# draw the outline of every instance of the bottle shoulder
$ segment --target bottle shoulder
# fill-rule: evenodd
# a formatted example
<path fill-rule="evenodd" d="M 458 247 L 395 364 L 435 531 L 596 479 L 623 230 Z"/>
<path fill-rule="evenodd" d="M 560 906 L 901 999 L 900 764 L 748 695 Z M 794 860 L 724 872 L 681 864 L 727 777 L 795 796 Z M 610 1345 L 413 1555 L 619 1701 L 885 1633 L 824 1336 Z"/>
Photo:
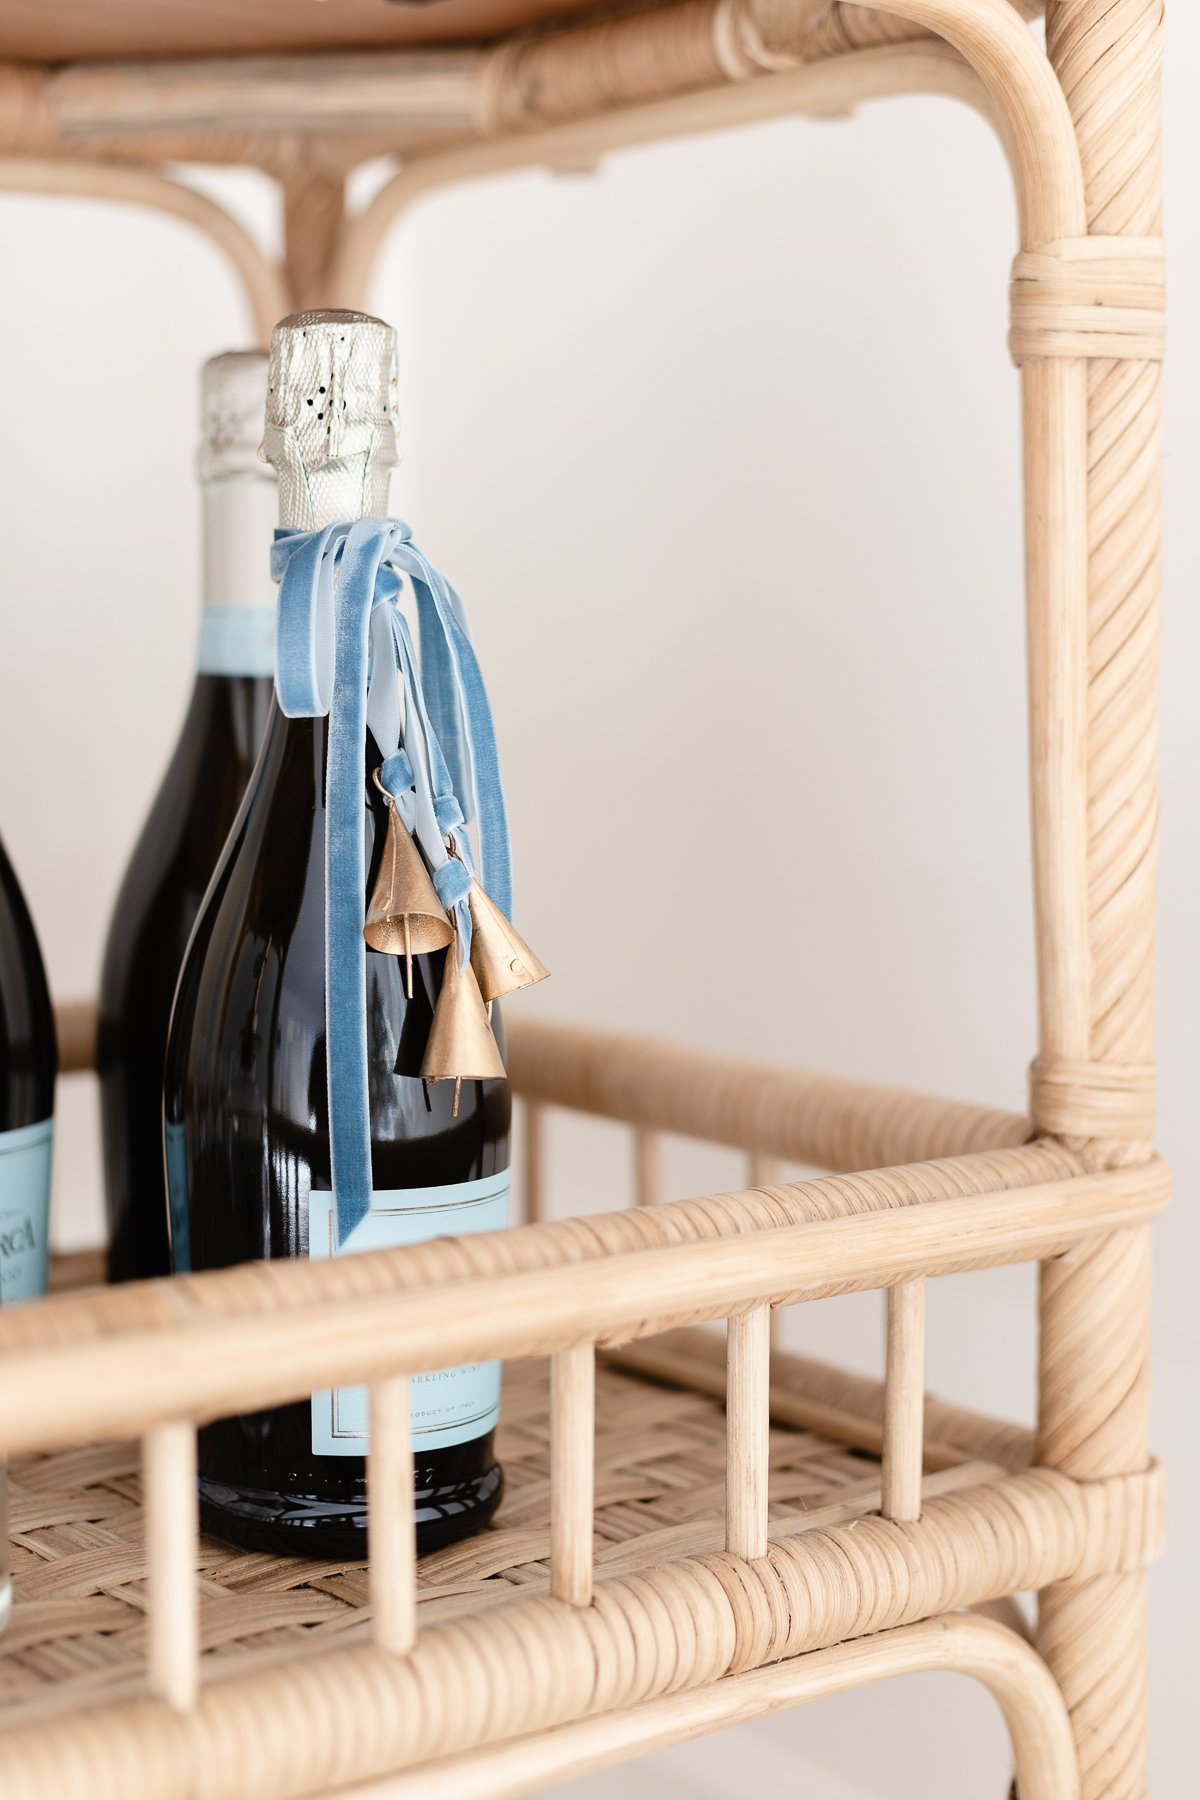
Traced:
<path fill-rule="evenodd" d="M 101 1013 L 116 1016 L 122 1012 L 127 990 L 168 970 L 172 987 L 193 923 L 224 846 L 250 776 L 266 713 L 271 683 L 237 681 L 232 678 L 200 676 L 197 681 L 175 748 L 139 833 L 120 886 L 105 947 L 101 979 Z M 258 712 L 258 731 L 245 714 Z"/>

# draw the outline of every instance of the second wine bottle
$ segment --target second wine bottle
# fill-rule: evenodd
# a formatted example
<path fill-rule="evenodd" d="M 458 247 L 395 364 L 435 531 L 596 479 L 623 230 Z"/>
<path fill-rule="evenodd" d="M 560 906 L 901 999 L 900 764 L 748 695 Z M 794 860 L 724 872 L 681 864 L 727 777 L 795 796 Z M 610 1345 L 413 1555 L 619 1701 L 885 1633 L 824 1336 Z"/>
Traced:
<path fill-rule="evenodd" d="M 171 1007 L 189 936 L 247 785 L 263 736 L 273 689 L 275 608 L 267 548 L 277 506 L 274 472 L 258 458 L 267 357 L 265 352 L 230 352 L 209 360 L 202 373 L 202 433 L 198 462 L 203 511 L 202 609 L 196 682 L 177 744 L 128 866 L 109 931 L 101 979 L 98 1055 L 109 1240 L 108 1275 L 114 1282 L 168 1274 L 169 1260 L 162 1134 L 162 1080 Z"/>

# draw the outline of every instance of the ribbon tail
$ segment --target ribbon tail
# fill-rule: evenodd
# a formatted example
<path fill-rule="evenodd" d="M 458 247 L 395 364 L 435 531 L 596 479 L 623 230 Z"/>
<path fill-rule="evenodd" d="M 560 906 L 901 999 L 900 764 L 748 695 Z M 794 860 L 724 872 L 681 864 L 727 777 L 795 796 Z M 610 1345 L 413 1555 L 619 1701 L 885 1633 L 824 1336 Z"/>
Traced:
<path fill-rule="evenodd" d="M 473 925 L 468 907 L 456 897 L 456 869 L 459 862 L 471 873 L 470 851 L 464 840 L 457 858 L 449 857 L 443 837 L 462 823 L 461 813 L 455 805 L 452 818 L 448 810 L 453 801 L 443 752 L 429 715 L 412 639 L 406 621 L 397 613 L 392 619 L 397 651 L 405 686 L 407 706 L 405 729 L 406 747 L 414 775 L 416 803 L 415 834 L 431 870 L 445 908 L 454 918 L 460 961 L 464 965 L 470 954 Z"/>
<path fill-rule="evenodd" d="M 508 919 L 512 912 L 512 877 L 509 826 L 500 773 L 494 724 L 483 678 L 471 639 L 460 619 L 449 584 L 414 546 L 408 548 L 420 567 L 413 584 L 417 595 L 423 661 L 431 715 L 449 766 L 452 781 L 459 795 L 470 795 L 471 811 L 478 831 L 482 875 L 489 894 Z"/>
<path fill-rule="evenodd" d="M 326 1043 L 331 1175 L 340 1245 L 370 1210 L 372 1187 L 366 1004 L 366 956 L 362 928 L 365 870 L 363 787 L 367 700 L 367 668 L 376 575 L 389 540 L 376 521 L 366 521 L 351 527 L 339 573 L 334 640 L 334 689 L 329 721 L 326 782 Z"/>

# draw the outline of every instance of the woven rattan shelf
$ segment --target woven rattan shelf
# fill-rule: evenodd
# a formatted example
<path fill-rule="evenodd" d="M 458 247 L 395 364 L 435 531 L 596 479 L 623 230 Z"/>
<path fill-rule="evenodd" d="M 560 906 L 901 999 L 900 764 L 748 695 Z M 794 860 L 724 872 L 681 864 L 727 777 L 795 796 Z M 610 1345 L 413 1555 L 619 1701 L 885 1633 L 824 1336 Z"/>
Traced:
<path fill-rule="evenodd" d="M 954 1667 L 988 1684 L 1008 1720 L 1023 1800 L 1141 1800 L 1146 1780 L 1145 1566 L 1161 1540 L 1161 1478 L 1148 1450 L 1149 1228 L 1169 1185 L 1152 1151 L 1160 371 L 1164 330 L 1158 109 L 1162 0 L 1047 0 L 1044 47 L 1027 0 L 685 0 L 592 13 L 565 0 L 455 0 L 420 9 L 359 0 L 334 8 L 64 2 L 6 8 L 0 38 L 0 189 L 123 200 L 173 212 L 208 233 L 231 260 L 261 333 L 293 305 L 361 304 L 382 237 L 408 205 L 436 187 L 534 165 L 576 170 L 637 144 L 791 114 L 842 114 L 877 96 L 926 91 L 968 102 L 990 119 L 1010 156 L 1019 206 L 1010 345 L 1023 389 L 1030 757 L 1040 1027 L 1027 1117 L 584 1031 L 526 1024 L 510 1036 L 511 1074 L 523 1103 L 527 1225 L 508 1232 L 335 1261 L 261 1265 L 111 1292 L 82 1287 L 0 1319 L 0 1452 L 12 1465 L 17 1601 L 0 1657 L 0 1759 L 6 1800 L 469 1800 L 498 1800 L 689 1735 L 904 1671 Z M 233 1554 L 196 1537 L 195 1425 L 346 1381 L 371 1385 L 371 1567 L 330 1569 Z M 408 1374 L 492 1356 L 507 1360 L 503 1454 L 512 1487 L 495 1529 L 416 1568 L 408 1506 Z M 1033 1434 L 923 1399 L 925 1280 L 1021 1259 L 1041 1264 L 1039 1414 Z M 543 1223 L 543 1119 L 556 1105 L 621 1120 L 633 1131 L 636 1206 L 585 1219 Z M 771 1309 L 854 1288 L 887 1291 L 887 1378 L 878 1386 L 772 1352 Z M 286 231 L 282 265 L 178 173 L 183 161 L 254 163 L 279 181 Z M 747 1155 L 744 1191 L 658 1205 L 658 1141 L 665 1131 L 734 1146 Z M 59 1013 L 64 1068 L 90 1066 L 94 1020 L 84 1006 Z M 361 212 L 346 211 L 346 174 L 382 154 L 395 170 Z M 1012 1596 L 1039 1593 L 1032 1644 Z M 831 1173 L 783 1184 L 782 1160 Z"/>
<path fill-rule="evenodd" d="M 0 1727 L 65 1708 L 146 1691 L 146 1559 L 138 1445 L 119 1443 L 21 1460 L 10 1472 L 10 1523 L 20 1604 L 0 1657 Z M 598 1580 L 635 1574 L 666 1558 L 700 1557 L 722 1548 L 726 1422 L 720 1401 L 605 1366 L 597 1377 L 595 1563 Z M 549 1392 L 545 1363 L 513 1364 L 505 1389 L 501 1451 L 508 1481 L 503 1514 L 495 1529 L 422 1560 L 418 1584 L 420 1627 L 479 1613 L 512 1597 L 549 1593 Z M 244 1554 L 204 1538 L 201 1543 L 200 1640 L 220 1660 L 303 1645 L 367 1640 L 368 1583 L 365 1568 Z M 770 1517 L 773 1536 L 844 1525 L 878 1508 L 878 1459 L 827 1436 L 779 1423 L 770 1438 Z M 1004 1468 L 958 1447 L 957 1460 L 927 1480 L 929 1495 L 945 1495 L 1003 1478 Z M 691 1357 L 701 1376 L 723 1373 L 719 1340 L 716 1365 L 682 1335 L 671 1357 L 683 1380 Z M 791 1370 L 786 1360 L 775 1375 L 810 1401 L 820 1396 L 809 1369 Z M 1013 1460 L 1029 1458 L 1029 1442 L 1001 1427 L 996 1438 Z"/>
<path fill-rule="evenodd" d="M 715 1726 L 907 1669 L 954 1667 L 987 1682 L 1007 1713 L 1025 1800 L 1076 1793 L 1076 1747 L 1064 1698 L 1027 1640 L 1011 1595 L 1099 1590 L 1111 1601 L 1159 1548 L 1162 1480 L 1155 1465 L 1078 1475 L 1041 1464 L 1033 1434 L 922 1396 L 923 1277 L 1039 1257 L 1058 1281 L 1099 1252 L 1137 1274 L 1136 1247 L 1167 1192 L 1156 1160 L 1106 1172 L 1003 1112 L 715 1058 L 619 1036 L 527 1023 L 511 1032 L 510 1066 L 525 1109 L 527 1206 L 537 1213 L 545 1107 L 570 1105 L 633 1125 L 642 1204 L 633 1209 L 328 1263 L 278 1263 L 109 1291 L 89 1286 L 94 1257 L 59 1268 L 61 1295 L 0 1319 L 0 1419 L 11 1461 L 16 1607 L 0 1661 L 0 1731 L 8 1795 L 164 1800 L 181 1793 L 266 1800 L 341 1793 L 501 1796 Z M 407 1413 L 393 1371 L 472 1359 L 486 1346 L 508 1357 L 503 1451 L 512 1487 L 495 1528 L 414 1567 L 411 1525 L 391 1486 L 373 1503 L 370 1569 L 247 1556 L 195 1539 L 194 1421 L 352 1376 L 372 1383 L 374 1463 L 402 1465 Z M 769 1350 L 769 1306 L 870 1286 L 888 1288 L 888 1373 L 883 1385 Z M 746 1149 L 756 1189 L 661 1205 L 650 1191 L 661 1129 L 684 1130 Z M 909 1164 L 776 1186 L 774 1156 L 856 1167 L 909 1155 Z M 64 1064 L 86 1064 L 95 1022 L 88 1007 L 59 1014 Z M 728 1318 L 728 1337 L 696 1321 Z"/>

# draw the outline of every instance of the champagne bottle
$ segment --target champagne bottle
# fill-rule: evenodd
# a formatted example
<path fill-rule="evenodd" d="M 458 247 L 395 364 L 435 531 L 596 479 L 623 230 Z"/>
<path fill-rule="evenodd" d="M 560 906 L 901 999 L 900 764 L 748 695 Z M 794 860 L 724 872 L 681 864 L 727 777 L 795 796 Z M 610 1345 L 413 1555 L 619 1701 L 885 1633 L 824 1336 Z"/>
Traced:
<path fill-rule="evenodd" d="M 169 1266 L 162 1132 L 162 1077 L 171 1007 L 188 937 L 242 799 L 264 732 L 273 689 L 275 598 L 269 567 L 269 540 L 277 506 L 274 474 L 259 458 L 267 357 L 258 351 L 221 355 L 207 362 L 202 375 L 202 437 L 198 459 L 203 511 L 203 594 L 197 676 L 179 738 L 125 874 L 109 932 L 102 973 L 98 1053 L 109 1240 L 108 1274 L 115 1281 L 165 1275 Z"/>
<path fill-rule="evenodd" d="M 164 1108 L 174 1267 L 208 1269 L 257 1258 L 324 1257 L 506 1223 L 511 1102 L 504 1078 L 438 1082 L 420 1078 L 447 951 L 413 954 L 410 975 L 404 957 L 364 948 L 370 1207 L 349 1237 L 339 1237 L 330 1131 L 327 1009 L 352 1003 L 348 993 L 326 992 L 326 771 L 332 763 L 329 719 L 285 716 L 276 700 L 252 784 L 189 944 L 171 1023 Z M 394 333 L 359 313 L 296 314 L 275 329 L 269 375 L 266 446 L 278 474 L 281 527 L 307 532 L 360 517 L 384 517 L 394 449 Z M 367 1416 L 364 1390 L 343 1389 L 203 1428 L 199 1446 L 201 1515 L 204 1528 L 246 1548 L 346 1559 L 365 1555 Z M 478 1530 L 500 1501 L 501 1473 L 492 1451 L 500 1372 L 492 1364 L 413 1378 L 417 1545 L 422 1552 Z M 383 752 L 369 730 L 351 768 L 352 808 L 364 824 L 366 893 L 379 872 L 387 837 L 387 807 L 374 778 Z M 354 896 L 360 938 L 365 892 Z"/>
<path fill-rule="evenodd" d="M 31 918 L 10 862 L 0 844 L 0 1293 L 5 1303 L 33 1298 L 45 1292 L 49 1266 L 49 1214 L 54 1090 L 57 1067 L 55 1028 L 45 971 Z"/>

